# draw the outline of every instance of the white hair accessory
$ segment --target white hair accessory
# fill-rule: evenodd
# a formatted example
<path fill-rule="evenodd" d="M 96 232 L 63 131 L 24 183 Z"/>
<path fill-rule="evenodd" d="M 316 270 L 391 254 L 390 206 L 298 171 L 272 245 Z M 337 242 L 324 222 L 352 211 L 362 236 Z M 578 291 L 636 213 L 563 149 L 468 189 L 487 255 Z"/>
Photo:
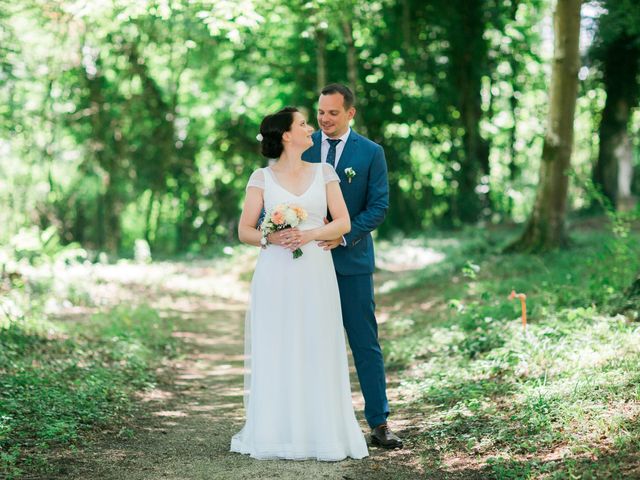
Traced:
<path fill-rule="evenodd" d="M 256 135 L 256 137 L 257 141 L 261 142 L 263 141 L 263 137 L 260 133 Z"/>

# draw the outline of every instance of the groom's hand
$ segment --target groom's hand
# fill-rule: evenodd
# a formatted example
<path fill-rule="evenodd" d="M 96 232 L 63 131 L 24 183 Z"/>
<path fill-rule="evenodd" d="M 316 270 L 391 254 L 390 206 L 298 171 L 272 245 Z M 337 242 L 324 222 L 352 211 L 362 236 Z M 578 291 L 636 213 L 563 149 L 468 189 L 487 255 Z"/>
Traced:
<path fill-rule="evenodd" d="M 343 238 L 339 236 L 339 238 L 331 240 L 326 240 L 318 242 L 318 245 L 324 249 L 325 250 L 330 250 L 334 249 L 339 246 L 342 245 Z"/>
<path fill-rule="evenodd" d="M 331 250 L 343 244 L 343 237 L 342 237 L 332 240 L 319 241 L 318 244 L 321 247 L 325 250 Z M 323 221 L 325 225 L 329 223 L 329 220 L 325 217 L 324 216 Z"/>

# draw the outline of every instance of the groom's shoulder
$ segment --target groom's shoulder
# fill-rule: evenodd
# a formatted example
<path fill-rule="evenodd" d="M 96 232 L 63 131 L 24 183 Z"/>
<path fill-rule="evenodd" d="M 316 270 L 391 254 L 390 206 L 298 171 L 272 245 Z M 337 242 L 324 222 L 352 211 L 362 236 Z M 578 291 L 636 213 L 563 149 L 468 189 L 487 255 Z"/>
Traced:
<path fill-rule="evenodd" d="M 373 150 L 384 149 L 381 145 L 366 137 L 360 134 L 353 130 L 352 129 L 351 135 L 353 135 L 360 145 L 360 147 L 365 149 L 375 151 Z"/>

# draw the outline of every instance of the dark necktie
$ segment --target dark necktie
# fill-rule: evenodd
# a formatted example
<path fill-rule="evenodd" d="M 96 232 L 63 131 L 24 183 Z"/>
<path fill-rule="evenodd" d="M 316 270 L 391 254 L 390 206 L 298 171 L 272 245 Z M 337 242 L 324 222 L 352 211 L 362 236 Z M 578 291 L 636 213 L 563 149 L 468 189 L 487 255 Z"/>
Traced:
<path fill-rule="evenodd" d="M 337 144 L 342 140 L 338 139 L 327 139 L 330 145 L 326 160 L 327 163 L 331 164 L 334 168 L 335 170 L 336 166 L 336 150 Z"/>

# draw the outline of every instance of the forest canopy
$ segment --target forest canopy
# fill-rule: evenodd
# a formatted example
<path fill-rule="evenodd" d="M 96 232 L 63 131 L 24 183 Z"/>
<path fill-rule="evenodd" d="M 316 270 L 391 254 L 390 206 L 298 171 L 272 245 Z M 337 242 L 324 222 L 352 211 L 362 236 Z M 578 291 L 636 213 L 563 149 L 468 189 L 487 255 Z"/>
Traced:
<path fill-rule="evenodd" d="M 233 241 L 246 181 L 253 170 L 265 165 L 255 138 L 261 117 L 287 104 L 305 108 L 313 125 L 319 88 L 328 82 L 343 82 L 355 90 L 357 111 L 354 128 L 384 146 L 389 168 L 391 209 L 380 236 L 476 223 L 525 222 L 534 205 L 547 123 L 554 42 L 552 1 L 480 0 L 281 1 L 277 2 L 160 0 L 97 2 L 27 0 L 3 4 L 0 15 L 0 162 L 1 241 L 5 243 L 27 227 L 57 235 L 62 243 L 77 243 L 88 249 L 131 255 L 136 240 L 145 240 L 156 253 L 198 252 Z M 631 0 L 584 2 L 581 11 L 579 64 L 573 147 L 569 172 L 568 211 L 574 213 L 602 207 L 602 197 L 611 208 L 633 209 L 640 185 L 640 114 L 638 110 L 638 69 L 640 45 L 640 11 Z"/>

